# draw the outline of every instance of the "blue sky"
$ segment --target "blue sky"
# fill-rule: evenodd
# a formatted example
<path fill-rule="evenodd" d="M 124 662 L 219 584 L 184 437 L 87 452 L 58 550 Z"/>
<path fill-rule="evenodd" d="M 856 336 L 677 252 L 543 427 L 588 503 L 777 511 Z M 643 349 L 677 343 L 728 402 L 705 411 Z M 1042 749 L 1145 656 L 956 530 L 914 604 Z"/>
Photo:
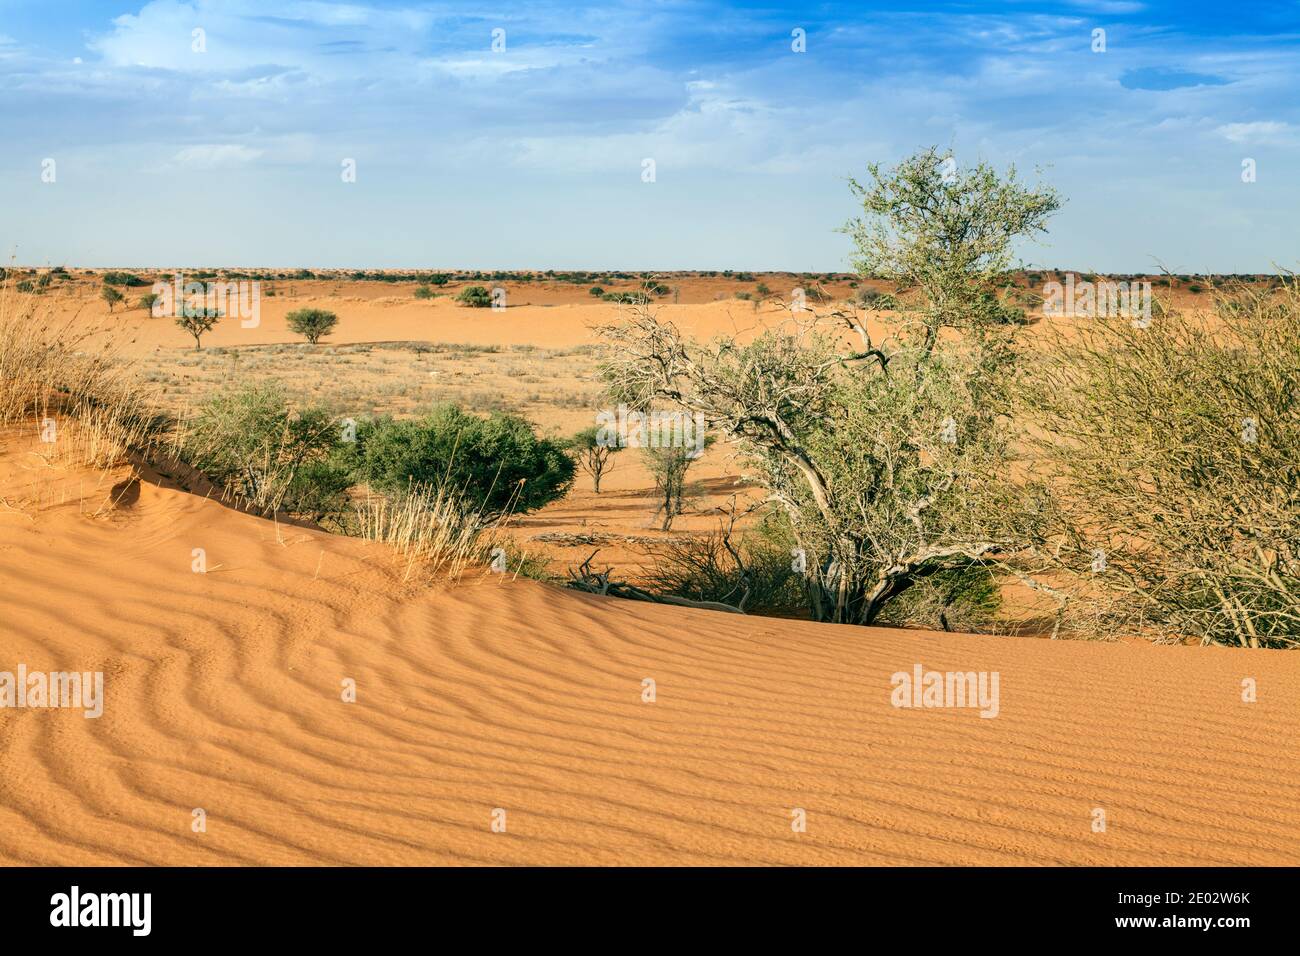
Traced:
<path fill-rule="evenodd" d="M 855 212 L 846 179 L 932 143 L 953 149 L 959 163 L 986 160 L 1053 183 L 1068 200 L 1045 241 L 1020 249 L 1027 263 L 1112 272 L 1147 270 L 1250 272 L 1300 265 L 1300 2 L 893 2 L 838 4 L 598 3 L 463 4 L 282 2 L 258 0 L 52 3 L 48 0 L 0 0 L 0 249 L 28 264 L 100 265 L 838 270 L 848 268 L 849 242 L 836 229 Z M 806 53 L 791 50 L 794 29 L 806 32 Z M 343 160 L 356 162 L 356 182 L 342 182 Z M 1255 162 L 1256 181 L 1241 181 L 1245 159 Z M 55 182 L 41 182 L 46 159 L 54 159 Z M 1093 52 L 1095 29 L 1105 30 L 1105 52 Z M 646 158 L 655 162 L 655 182 L 642 182 Z M 203 29 L 206 50 L 195 52 L 193 30 Z M 491 50 L 496 29 L 504 30 L 505 50 Z"/>

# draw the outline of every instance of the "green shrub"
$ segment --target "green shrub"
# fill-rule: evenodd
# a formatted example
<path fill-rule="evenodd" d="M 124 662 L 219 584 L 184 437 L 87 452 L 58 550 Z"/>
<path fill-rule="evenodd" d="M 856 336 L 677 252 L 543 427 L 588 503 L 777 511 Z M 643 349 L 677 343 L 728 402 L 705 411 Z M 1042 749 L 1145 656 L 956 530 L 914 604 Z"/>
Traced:
<path fill-rule="evenodd" d="M 886 624 L 919 626 L 949 631 L 982 632 L 993 630 L 1002 602 L 997 578 L 988 567 L 976 561 L 956 568 L 939 571 L 929 577 L 921 578 L 910 588 L 902 593 L 884 609 L 879 620 Z"/>
<path fill-rule="evenodd" d="M 204 403 L 182 433 L 179 450 L 181 458 L 204 473 L 230 497 L 260 513 L 271 514 L 282 509 L 318 518 L 345 505 L 344 493 L 351 482 L 348 456 L 338 424 L 319 407 L 292 411 L 281 387 L 273 383 L 240 386 L 215 394 Z"/>
<path fill-rule="evenodd" d="M 871 288 L 862 288 L 857 295 L 858 302 L 866 309 L 881 311 L 892 311 L 898 309 L 898 303 L 894 296 Z"/>
<path fill-rule="evenodd" d="M 462 304 L 470 307 L 481 308 L 490 306 L 492 301 L 491 294 L 488 289 L 480 285 L 473 285 L 464 289 L 456 296 L 456 300 Z"/>
<path fill-rule="evenodd" d="M 148 284 L 145 280 L 131 273 L 115 271 L 108 271 L 103 276 L 103 282 L 109 285 L 134 287 L 143 286 Z"/>
<path fill-rule="evenodd" d="M 436 295 L 428 284 L 421 284 L 416 289 L 413 296 L 417 299 L 431 299 Z"/>
<path fill-rule="evenodd" d="M 804 604 L 802 576 L 794 570 L 791 548 L 782 541 L 793 541 L 776 534 L 766 526 L 737 536 L 729 541 L 723 528 L 703 535 L 691 534 L 669 539 L 653 548 L 654 564 L 645 579 L 646 588 L 656 594 L 679 597 L 694 601 L 730 604 L 746 612 L 791 613 Z"/>
<path fill-rule="evenodd" d="M 378 419 L 358 429 L 358 476 L 382 491 L 400 490 L 412 483 L 440 487 L 445 483 L 461 492 L 488 518 L 509 512 L 521 513 L 535 510 L 564 495 L 574 480 L 575 464 L 561 442 L 538 437 L 524 418 L 498 412 L 487 418 L 476 417 L 449 403 L 437 406 L 423 418 L 411 420 Z"/>
<path fill-rule="evenodd" d="M 338 318 L 336 314 L 326 310 L 306 308 L 290 312 L 287 317 L 288 327 L 296 333 L 304 336 L 310 344 L 316 345 L 321 337 L 330 334 L 338 324 Z"/>
<path fill-rule="evenodd" d="M 1240 646 L 1286 648 L 1300 647 L 1300 406 L 1300 281 L 1291 279 L 1281 292 L 1240 292 L 1217 302 L 1214 317 L 1169 310 L 1149 324 L 1137 325 L 1127 318 L 1100 318 L 1079 327 L 1040 354 L 1026 383 L 1026 397 L 1039 448 L 1053 475 L 1051 516 L 1055 533 L 1042 548 L 1077 583 L 1069 603 L 1083 633 L 1149 633 Z"/>

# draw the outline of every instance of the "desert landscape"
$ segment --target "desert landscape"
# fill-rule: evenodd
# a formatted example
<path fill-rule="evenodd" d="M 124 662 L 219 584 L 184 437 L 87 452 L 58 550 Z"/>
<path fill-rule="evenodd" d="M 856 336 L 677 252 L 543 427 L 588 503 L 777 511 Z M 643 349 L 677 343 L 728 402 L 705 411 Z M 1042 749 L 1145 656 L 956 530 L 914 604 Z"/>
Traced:
<path fill-rule="evenodd" d="M 816 623 L 605 598 L 477 563 L 451 581 L 414 577 L 388 544 L 333 534 L 287 515 L 258 515 L 130 456 L 96 466 L 62 456 L 33 419 L 7 425 L 0 448 L 0 572 L 5 580 L 3 657 L 54 670 L 103 671 L 107 706 L 96 721 L 77 711 L 6 710 L 1 718 L 0 859 L 11 864 L 453 864 L 1250 865 L 1300 862 L 1300 744 L 1274 730 L 1300 718 L 1300 677 L 1288 653 L 1241 648 L 1156 645 L 1135 635 L 1099 642 Z M 508 308 L 472 310 L 455 302 L 456 283 L 432 301 L 413 298 L 417 284 L 315 279 L 277 283 L 255 330 L 219 322 L 197 351 L 173 320 L 104 306 L 100 272 L 66 278 L 42 303 L 52 327 L 78 330 L 81 349 L 111 341 L 177 415 L 239 376 L 283 380 L 297 401 L 327 400 L 334 415 L 412 414 L 437 400 L 520 413 L 557 439 L 590 424 L 600 400 L 598 330 L 624 308 L 553 283 L 507 286 Z M 520 550 L 560 573 L 595 553 L 634 580 L 654 562 L 654 542 L 709 533 L 731 500 L 762 497 L 732 448 L 718 443 L 691 472 L 692 504 L 667 533 L 658 526 L 653 475 L 630 449 L 617 458 L 598 496 L 584 473 L 566 496 L 505 524 Z M 734 298 L 735 280 L 669 276 L 680 300 L 661 309 L 695 336 L 753 337 L 789 311 Z M 891 704 L 891 674 L 926 670 L 998 672 L 1003 693 L 996 721 L 969 710 L 901 709 Z M 329 308 L 341 317 L 327 344 L 306 345 L 286 327 L 285 314 L 301 307 Z M 1032 620 L 1033 592 L 1008 586 L 1010 613 Z M 808 280 L 786 274 L 759 278 L 772 289 Z M 848 277 L 837 277 L 834 295 L 853 296 Z M 193 549 L 203 549 L 207 571 L 195 574 Z M 1243 702 L 1243 680 L 1258 688 L 1257 701 Z M 1092 829 L 1098 807 L 1107 815 L 1104 833 Z"/>
<path fill-rule="evenodd" d="M 1162 0 L 902 0 L 861 4 L 468 4 L 450 0 L 159 0 L 88 4 L 0 3 L 0 839 L 0 917 L 16 934 L 220 939 L 376 944 L 398 929 L 607 939 L 595 920 L 698 940 L 692 918 L 735 939 L 786 924 L 998 943 L 1122 929 L 1287 927 L 1290 867 L 1300 866 L 1300 289 L 1295 243 L 1300 135 L 1295 5 L 1266 0 L 1232 12 Z"/>

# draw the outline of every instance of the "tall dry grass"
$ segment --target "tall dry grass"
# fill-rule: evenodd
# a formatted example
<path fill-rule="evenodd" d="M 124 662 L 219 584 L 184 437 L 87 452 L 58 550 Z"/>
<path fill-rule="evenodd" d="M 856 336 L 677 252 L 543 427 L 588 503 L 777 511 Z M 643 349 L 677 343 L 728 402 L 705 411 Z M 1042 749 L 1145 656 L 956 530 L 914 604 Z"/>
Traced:
<path fill-rule="evenodd" d="M 480 564 L 491 547 L 495 524 L 486 524 L 455 490 L 449 487 L 413 486 L 398 494 L 380 495 L 368 491 L 353 503 L 356 536 L 387 545 L 404 559 L 403 581 L 420 576 L 455 580 L 471 565 Z"/>
<path fill-rule="evenodd" d="M 131 452 L 147 450 L 166 427 L 165 419 L 158 414 L 151 388 L 139 377 L 135 364 L 123 359 L 120 348 L 124 331 L 78 320 L 78 316 L 57 317 L 51 293 L 18 292 L 12 276 L 0 283 L 0 424 L 30 429 L 47 461 L 105 469 L 121 464 Z"/>

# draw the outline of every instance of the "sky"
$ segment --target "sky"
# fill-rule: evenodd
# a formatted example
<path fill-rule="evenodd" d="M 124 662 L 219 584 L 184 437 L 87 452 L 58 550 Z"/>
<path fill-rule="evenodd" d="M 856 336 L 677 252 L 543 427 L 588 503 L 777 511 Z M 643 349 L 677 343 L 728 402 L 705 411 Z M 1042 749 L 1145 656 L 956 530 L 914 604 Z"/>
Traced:
<path fill-rule="evenodd" d="M 1300 265 L 1300 0 L 1208 3 L 1126 0 L 815 3 L 388 3 L 255 0 L 116 2 L 0 1 L 0 253 L 29 265 L 365 268 L 847 270 L 852 247 L 840 228 L 856 211 L 848 180 L 932 144 L 952 151 L 958 164 L 984 161 L 1056 187 L 1066 201 L 1045 238 L 1017 247 L 1024 264 L 1103 272 L 1260 272 Z"/>

